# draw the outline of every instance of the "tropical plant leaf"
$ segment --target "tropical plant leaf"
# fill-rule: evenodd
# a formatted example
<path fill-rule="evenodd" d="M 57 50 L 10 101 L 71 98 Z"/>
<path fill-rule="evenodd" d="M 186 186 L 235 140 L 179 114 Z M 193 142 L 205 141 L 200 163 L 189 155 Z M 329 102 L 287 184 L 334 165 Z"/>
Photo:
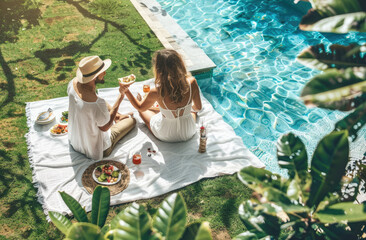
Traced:
<path fill-rule="evenodd" d="M 345 168 L 347 164 L 349 152 L 348 131 L 333 132 L 322 139 L 319 143 L 314 153 L 311 165 L 311 169 L 312 183 L 310 189 L 310 195 L 307 204 L 308 207 L 316 209 L 318 205 L 328 193 L 335 190 L 339 190 L 341 179 L 345 172 Z"/>
<path fill-rule="evenodd" d="M 101 235 L 100 229 L 98 226 L 91 223 L 81 222 L 77 222 L 79 223 L 74 223 L 70 229 L 67 235 L 67 238 L 75 240 L 91 240 L 89 239 L 98 240 L 102 240 L 104 239 L 102 233 Z"/>
<path fill-rule="evenodd" d="M 67 235 L 67 234 L 69 230 L 72 225 L 71 221 L 63 215 L 57 212 L 49 211 L 48 213 L 50 218 L 54 224 L 63 234 Z"/>
<path fill-rule="evenodd" d="M 277 189 L 282 192 L 286 193 L 288 185 L 287 181 L 280 176 L 281 175 L 276 174 L 264 169 L 258 168 L 251 166 L 242 169 L 238 172 L 238 176 L 239 180 L 245 184 L 247 186 L 256 192 L 260 194 L 263 194 L 263 190 L 265 187 L 269 187 Z"/>
<path fill-rule="evenodd" d="M 343 203 L 339 203 L 331 205 L 324 209 L 319 211 L 314 214 L 314 218 L 320 219 L 319 220 L 323 223 L 335 223 L 343 221 L 352 222 L 359 222 L 366 221 L 366 203 L 360 204 L 355 204 L 351 202 L 341 202 Z"/>
<path fill-rule="evenodd" d="M 346 33 L 349 31 L 365 31 L 365 5 L 364 1 L 353 0 L 349 0 L 345 1 L 341 0 L 326 1 L 318 0 L 311 0 L 312 8 L 302 19 L 300 23 L 300 29 L 310 31 L 329 32 L 342 33 Z"/>
<path fill-rule="evenodd" d="M 200 223 L 194 223 L 190 225 L 186 228 L 182 237 L 181 240 L 212 240 L 211 231 L 210 227 L 208 222 L 204 222 Z"/>
<path fill-rule="evenodd" d="M 314 17 L 314 21 L 317 16 L 320 16 L 313 11 L 311 11 L 307 18 L 303 18 L 299 26 L 301 30 L 308 31 L 328 32 L 337 33 L 347 33 L 350 31 L 366 32 L 366 12 L 360 12 L 344 14 L 323 18 L 318 19 L 316 22 L 312 21 L 306 21 L 312 17 Z"/>
<path fill-rule="evenodd" d="M 313 68 L 323 71 L 330 68 L 339 68 L 362 67 L 366 67 L 366 57 L 361 52 L 361 45 L 351 44 L 348 46 L 344 46 L 336 44 L 329 46 L 329 50 L 328 52 L 323 44 L 317 44 L 319 45 L 311 46 L 304 50 L 297 56 L 297 60 L 304 65 Z"/>
<path fill-rule="evenodd" d="M 287 190 L 287 195 L 292 199 L 297 200 L 301 202 L 305 202 L 308 198 L 311 180 L 310 175 L 308 171 L 308 159 L 306 149 L 303 143 L 300 138 L 291 133 L 283 135 L 278 141 L 277 144 L 277 153 L 278 163 L 280 167 L 288 169 L 288 173 L 290 178 L 290 183 Z"/>
<path fill-rule="evenodd" d="M 278 164 L 281 166 L 279 167 L 288 169 L 288 172 L 290 179 L 294 179 L 296 175 L 301 176 L 306 175 L 308 171 L 308 160 L 307 155 L 306 148 L 300 138 L 296 136 L 292 133 L 287 133 L 289 134 L 282 135 L 279 139 L 277 143 L 277 152 Z"/>
<path fill-rule="evenodd" d="M 120 231 L 116 231 L 112 234 L 118 234 L 119 239 L 134 240 L 138 240 L 149 239 L 151 236 L 151 221 L 149 216 L 144 207 L 139 205 L 135 202 L 123 211 L 118 214 L 117 216 L 112 219 L 111 224 L 111 229 L 113 230 L 117 229 Z M 110 232 L 106 233 L 109 234 Z"/>
<path fill-rule="evenodd" d="M 153 220 L 153 227 L 159 232 L 167 239 L 175 240 L 180 238 L 184 232 L 186 223 L 186 218 L 187 212 L 185 203 L 183 198 L 181 194 L 173 193 L 163 201 L 156 214 Z"/>
<path fill-rule="evenodd" d="M 316 76 L 309 81 L 305 86 L 301 94 L 301 98 L 307 106 L 317 106 L 322 108 L 326 108 L 334 110 L 348 111 L 357 107 L 361 104 L 366 101 L 366 80 L 366 68 L 347 68 L 349 69 L 341 70 L 331 69 L 327 70 L 323 73 Z"/>
<path fill-rule="evenodd" d="M 248 231 L 244 232 L 236 236 L 233 240 L 257 240 L 259 239 L 256 234 Z M 265 236 L 268 237 L 270 236 Z"/>
<path fill-rule="evenodd" d="M 59 192 L 63 200 L 68 207 L 71 211 L 78 222 L 88 222 L 88 220 L 86 212 L 84 208 L 71 196 L 65 192 Z"/>
<path fill-rule="evenodd" d="M 91 213 L 92 223 L 98 225 L 99 227 L 103 227 L 105 223 L 106 219 L 108 215 L 110 203 L 110 192 L 108 188 L 107 187 L 97 186 L 94 190 L 93 194 L 92 203 L 92 211 Z"/>
<path fill-rule="evenodd" d="M 269 214 L 264 211 L 265 209 L 249 200 L 243 202 L 239 207 L 239 216 L 243 223 L 246 227 L 248 231 L 255 234 L 258 238 L 262 238 L 268 235 L 274 236 L 275 237 L 279 236 L 280 232 L 280 219 L 276 216 L 271 213 Z"/>
<path fill-rule="evenodd" d="M 336 123 L 335 126 L 335 131 L 344 130 L 348 130 L 350 136 L 353 142 L 358 137 L 357 132 L 365 125 L 366 121 L 366 102 L 365 102 L 359 106 L 351 113 L 341 120 Z"/>

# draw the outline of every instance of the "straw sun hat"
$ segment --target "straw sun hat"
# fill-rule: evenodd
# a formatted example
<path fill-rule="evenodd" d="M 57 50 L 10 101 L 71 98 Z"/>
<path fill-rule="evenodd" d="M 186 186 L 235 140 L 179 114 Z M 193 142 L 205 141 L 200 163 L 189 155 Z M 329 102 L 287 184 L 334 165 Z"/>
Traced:
<path fill-rule="evenodd" d="M 97 77 L 97 76 L 105 71 L 109 68 L 111 64 L 111 60 L 109 59 L 102 61 L 100 57 L 96 56 L 90 56 L 82 59 L 79 64 L 79 68 L 77 69 L 76 76 L 78 81 L 83 84 L 87 83 L 91 81 Z"/>

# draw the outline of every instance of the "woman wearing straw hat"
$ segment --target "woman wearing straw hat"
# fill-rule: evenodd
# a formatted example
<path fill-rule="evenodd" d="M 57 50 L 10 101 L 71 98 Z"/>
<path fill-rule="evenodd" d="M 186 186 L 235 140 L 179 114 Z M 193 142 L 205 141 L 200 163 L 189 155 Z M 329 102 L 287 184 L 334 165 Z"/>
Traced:
<path fill-rule="evenodd" d="M 67 91 L 69 98 L 69 118 L 68 123 L 69 139 L 70 143 L 76 151 L 84 154 L 89 158 L 96 160 L 100 160 L 104 157 L 109 156 L 118 141 L 135 127 L 136 121 L 132 116 L 132 114 L 124 115 L 118 113 L 118 109 L 124 97 L 125 93 L 129 86 L 120 84 L 119 95 L 114 105 L 110 106 L 107 102 L 96 94 L 96 83 L 104 83 L 104 78 L 106 71 L 111 65 L 111 60 L 107 59 L 103 61 L 97 56 L 90 56 L 82 59 L 79 64 L 75 78 L 69 83 Z"/>

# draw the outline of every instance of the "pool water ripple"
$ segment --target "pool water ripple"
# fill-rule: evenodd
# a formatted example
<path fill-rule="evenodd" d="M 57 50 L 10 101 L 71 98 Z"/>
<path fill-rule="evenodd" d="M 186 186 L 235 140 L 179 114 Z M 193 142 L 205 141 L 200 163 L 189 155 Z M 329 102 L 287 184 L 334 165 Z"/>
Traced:
<path fill-rule="evenodd" d="M 237 134 L 242 137 L 244 144 L 266 164 L 267 169 L 277 173 L 286 174 L 277 166 L 276 155 L 276 141 L 283 134 L 291 131 L 299 136 L 307 146 L 308 154 L 312 154 L 319 140 L 333 129 L 335 122 L 342 118 L 345 114 L 335 111 L 329 111 L 316 108 L 312 109 L 306 108 L 299 98 L 302 88 L 308 80 L 319 73 L 319 71 L 308 68 L 296 62 L 296 56 L 307 47 L 321 42 L 325 44 L 335 43 L 347 45 L 352 42 L 365 43 L 366 37 L 357 33 L 352 33 L 340 35 L 300 31 L 298 26 L 303 14 L 292 8 L 285 0 L 271 0 L 265 1 L 245 0 L 157 0 L 161 5 L 205 52 L 217 66 L 213 71 L 213 79 L 198 82 L 204 95 L 211 103 L 215 109 L 234 129 Z"/>

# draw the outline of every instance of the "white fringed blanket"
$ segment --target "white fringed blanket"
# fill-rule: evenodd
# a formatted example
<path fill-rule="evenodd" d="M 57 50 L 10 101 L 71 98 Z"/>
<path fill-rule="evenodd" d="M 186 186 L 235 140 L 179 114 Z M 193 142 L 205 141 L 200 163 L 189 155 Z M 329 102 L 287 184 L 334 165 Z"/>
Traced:
<path fill-rule="evenodd" d="M 212 107 L 208 101 L 202 97 L 203 109 L 199 114 L 199 118 L 203 118 L 208 130 L 207 153 L 198 153 L 199 138 L 197 133 L 190 141 L 179 143 L 167 143 L 157 140 L 150 132 L 126 98 L 122 102 L 119 110 L 122 114 L 133 111 L 137 121 L 136 128 L 120 141 L 110 156 L 104 159 L 120 161 L 128 166 L 131 176 L 129 186 L 123 192 L 111 197 L 111 205 L 155 197 L 191 184 L 203 178 L 209 178 L 225 174 L 232 174 L 244 167 L 250 165 L 258 167 L 264 167 L 263 163 L 244 146 L 241 138 L 237 136 L 233 130 Z M 81 178 L 85 169 L 95 162 L 74 151 L 69 144 L 67 135 L 54 137 L 50 134 L 49 129 L 58 121 L 62 112 L 68 110 L 68 97 L 26 103 L 26 110 L 29 132 L 26 136 L 29 152 L 29 158 L 33 172 L 33 181 L 38 191 L 38 200 L 42 204 L 45 214 L 49 211 L 55 211 L 66 214 L 70 212 L 60 196 L 59 191 L 64 191 L 71 195 L 90 211 L 92 195 L 84 189 Z M 47 110 L 50 106 L 56 114 L 56 121 L 44 126 L 35 123 L 38 113 Z M 136 151 L 141 151 L 143 158 L 139 169 L 143 171 L 143 176 L 137 179 L 135 175 L 136 167 L 132 164 L 131 157 Z M 99 90 L 99 95 L 112 105 L 116 99 L 118 92 L 117 88 Z M 142 82 L 134 83 L 130 88 L 133 93 L 142 92 Z M 147 153 L 148 147 L 157 150 L 156 154 L 148 158 Z"/>

